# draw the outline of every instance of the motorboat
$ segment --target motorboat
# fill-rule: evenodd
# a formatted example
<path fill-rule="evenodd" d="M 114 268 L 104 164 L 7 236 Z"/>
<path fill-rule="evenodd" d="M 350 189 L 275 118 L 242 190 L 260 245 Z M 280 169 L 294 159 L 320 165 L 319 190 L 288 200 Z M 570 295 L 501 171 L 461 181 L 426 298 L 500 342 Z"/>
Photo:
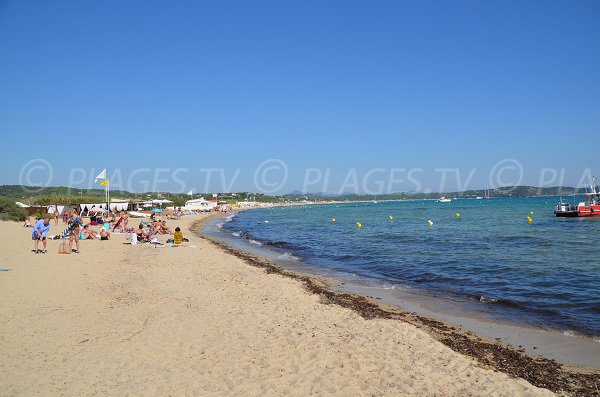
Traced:
<path fill-rule="evenodd" d="M 557 217 L 579 217 L 600 215 L 600 190 L 596 182 L 596 178 L 592 178 L 592 183 L 589 189 L 590 191 L 584 194 L 584 201 L 576 205 L 564 202 L 561 197 L 559 204 L 556 205 L 554 213 Z"/>

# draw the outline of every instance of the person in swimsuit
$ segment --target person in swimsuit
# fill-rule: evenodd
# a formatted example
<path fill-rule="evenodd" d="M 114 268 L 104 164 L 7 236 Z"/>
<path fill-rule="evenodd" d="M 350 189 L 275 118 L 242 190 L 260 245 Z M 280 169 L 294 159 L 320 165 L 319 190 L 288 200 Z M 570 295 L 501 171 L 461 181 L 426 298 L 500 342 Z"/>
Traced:
<path fill-rule="evenodd" d="M 76 210 L 72 210 L 71 215 L 68 222 L 69 236 L 69 249 L 72 253 L 72 246 L 74 240 L 77 249 L 76 249 L 75 253 L 80 253 L 80 226 L 83 223 L 81 219 L 77 214 Z"/>
<path fill-rule="evenodd" d="M 109 232 L 105 229 L 103 227 L 100 233 L 100 240 L 109 240 L 110 238 L 110 232 Z"/>

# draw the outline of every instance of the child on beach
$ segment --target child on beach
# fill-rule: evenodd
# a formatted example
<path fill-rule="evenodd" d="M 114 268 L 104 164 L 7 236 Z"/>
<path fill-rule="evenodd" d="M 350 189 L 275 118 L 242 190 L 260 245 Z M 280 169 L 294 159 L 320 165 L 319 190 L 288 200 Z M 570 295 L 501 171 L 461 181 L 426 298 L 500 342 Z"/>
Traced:
<path fill-rule="evenodd" d="M 34 251 L 36 254 L 40 253 L 46 254 L 47 235 L 50 229 L 50 222 L 49 217 L 46 217 L 37 221 L 33 228 L 32 235 L 32 240 L 34 240 Z M 39 250 L 39 241 L 42 241 L 43 246 L 43 250 Z"/>
<path fill-rule="evenodd" d="M 174 244 L 176 244 L 177 245 L 182 243 L 184 238 L 183 239 L 183 235 L 179 227 L 176 227 L 175 229 L 175 233 L 173 234 L 173 238 Z"/>

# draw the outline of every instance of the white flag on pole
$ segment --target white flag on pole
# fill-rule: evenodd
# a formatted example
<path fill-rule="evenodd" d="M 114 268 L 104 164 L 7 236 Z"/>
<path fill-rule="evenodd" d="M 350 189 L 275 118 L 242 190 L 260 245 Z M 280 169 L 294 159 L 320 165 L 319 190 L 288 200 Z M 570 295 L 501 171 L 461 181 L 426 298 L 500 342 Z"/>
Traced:
<path fill-rule="evenodd" d="M 105 180 L 106 178 L 106 169 L 105 169 L 96 177 L 94 182 L 96 182 L 100 179 L 101 180 Z"/>

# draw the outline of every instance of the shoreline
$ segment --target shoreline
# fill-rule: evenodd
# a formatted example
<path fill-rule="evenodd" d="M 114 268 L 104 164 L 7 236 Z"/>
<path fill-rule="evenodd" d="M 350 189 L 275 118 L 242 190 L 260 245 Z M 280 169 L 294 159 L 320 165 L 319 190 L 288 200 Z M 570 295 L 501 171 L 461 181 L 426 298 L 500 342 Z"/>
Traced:
<path fill-rule="evenodd" d="M 600 378 L 600 369 L 591 367 L 562 364 L 552 359 L 531 356 L 522 348 L 515 348 L 499 341 L 483 337 L 459 326 L 403 309 L 400 305 L 383 303 L 377 298 L 364 295 L 354 292 L 335 289 L 336 281 L 294 271 L 276 264 L 269 258 L 244 251 L 205 234 L 204 229 L 208 222 L 226 215 L 218 215 L 193 222 L 189 229 L 194 233 L 222 250 L 243 260 L 246 264 L 263 269 L 268 274 L 275 274 L 299 281 L 306 290 L 318 296 L 322 304 L 334 304 L 354 311 L 366 320 L 377 319 L 385 319 L 406 322 L 424 331 L 434 339 L 458 353 L 471 357 L 484 366 L 489 367 L 513 377 L 519 377 L 536 386 L 548 389 L 554 392 L 567 392 L 573 395 L 597 395 Z"/>
<path fill-rule="evenodd" d="M 447 347 L 410 322 L 419 318 L 375 304 L 364 297 L 333 292 L 327 279 L 282 276 L 282 270 L 260 259 L 240 256 L 192 232 L 213 217 L 204 215 L 169 221 L 170 227 L 179 226 L 190 241 L 188 246 L 131 245 L 124 234 L 113 234 L 108 241 L 83 241 L 80 255 L 58 255 L 59 241 L 49 241 L 47 255 L 32 254 L 31 230 L 11 222 L 0 222 L 0 237 L 5 243 L 0 266 L 11 270 L 0 272 L 0 318 L 4 326 L 0 338 L 0 372 L 0 395 L 22 396 L 39 395 L 298 395 L 354 395 L 359 396 L 390 395 L 422 396 L 445 395 L 551 396 L 550 387 L 568 390 L 572 396 L 597 394 L 597 390 L 582 384 L 576 379 L 569 385 L 557 384 L 552 377 L 558 372 L 548 372 L 542 389 L 524 379 L 506 374 Z M 444 335 L 460 345 L 464 341 L 449 330 Z M 516 357 L 505 364 L 513 367 L 519 364 Z M 569 383 L 572 379 L 559 374 L 559 381 Z M 442 327 L 442 322 L 431 322 L 430 327 Z M 170 236 L 161 236 L 162 243 Z"/>

